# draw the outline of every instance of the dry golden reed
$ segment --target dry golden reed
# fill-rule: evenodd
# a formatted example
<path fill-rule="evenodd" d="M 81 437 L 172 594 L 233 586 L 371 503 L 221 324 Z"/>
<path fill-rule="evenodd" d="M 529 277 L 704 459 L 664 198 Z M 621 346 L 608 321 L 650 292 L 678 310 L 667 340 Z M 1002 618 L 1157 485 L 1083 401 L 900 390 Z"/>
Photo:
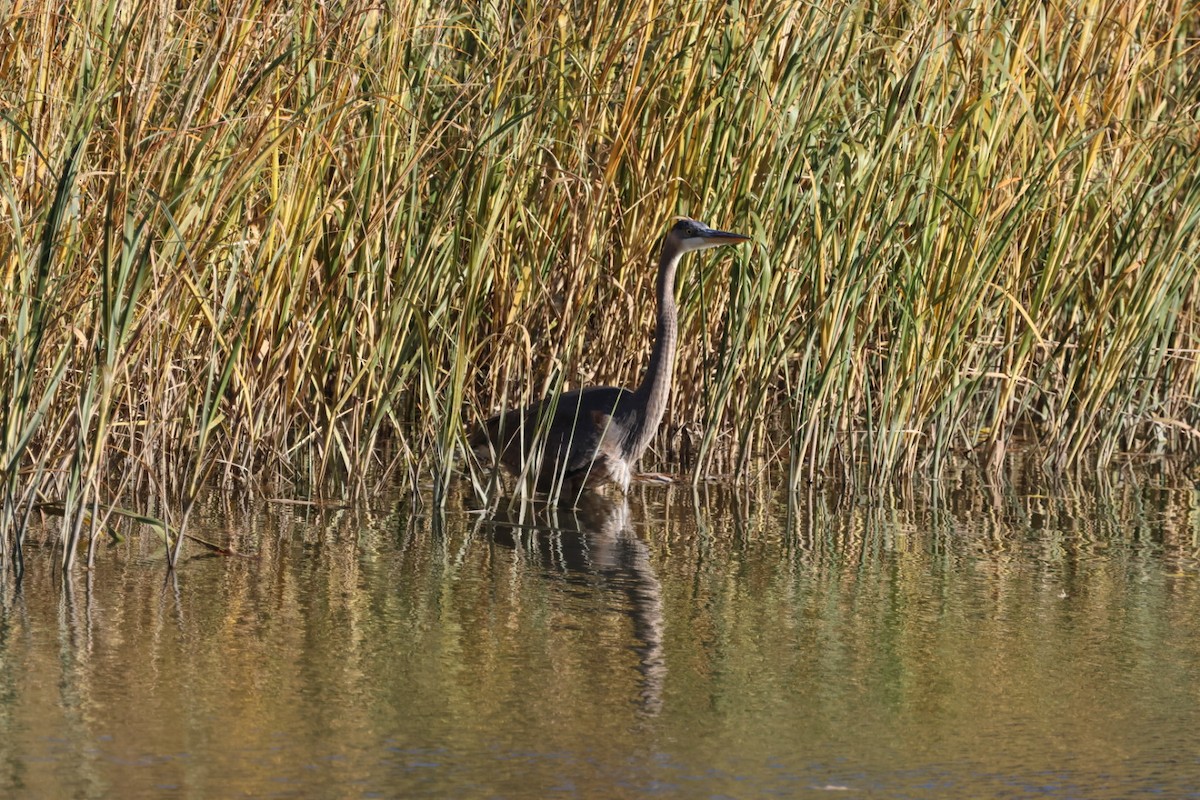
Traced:
<path fill-rule="evenodd" d="M 748 2 L 453 3 L 119 2 L 65 4 L 20 0 L 0 6 L 0 483 L 0 556 L 15 554 L 30 514 L 61 502 L 64 565 L 113 513 L 155 515 L 180 529 L 201 488 L 282 479 L 299 491 L 380 483 L 398 475 L 442 498 L 461 461 L 464 427 L 501 408 L 584 383 L 636 384 L 647 358 L 653 322 L 653 246 L 676 213 L 754 235 L 756 248 L 693 262 L 680 280 L 683 331 L 677 387 L 656 453 L 686 460 L 694 475 L 785 473 L 796 486 L 815 474 L 938 472 L 951 457 L 971 452 L 997 467 L 1014 441 L 1036 447 L 1051 470 L 1107 462 L 1119 453 L 1196 452 L 1199 443 L 1197 287 L 1200 209 L 1200 11 L 1190 2 Z"/>

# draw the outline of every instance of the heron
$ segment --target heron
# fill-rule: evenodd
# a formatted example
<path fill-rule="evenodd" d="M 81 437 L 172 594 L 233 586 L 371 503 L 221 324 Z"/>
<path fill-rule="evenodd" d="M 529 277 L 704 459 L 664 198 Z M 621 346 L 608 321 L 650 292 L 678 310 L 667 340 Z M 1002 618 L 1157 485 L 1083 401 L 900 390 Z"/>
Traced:
<path fill-rule="evenodd" d="M 626 493 L 636 464 L 652 440 L 664 414 L 672 384 L 678 332 L 678 315 L 675 297 L 675 277 L 681 258 L 690 252 L 749 241 L 749 236 L 715 229 L 691 218 L 678 218 L 662 242 L 657 279 L 657 320 L 653 348 L 645 376 L 638 388 L 590 387 L 547 397 L 524 408 L 510 410 L 490 418 L 475 430 L 469 440 L 474 451 L 482 457 L 493 455 L 499 463 L 518 475 L 529 469 L 539 491 L 574 492 L 614 485 Z"/>

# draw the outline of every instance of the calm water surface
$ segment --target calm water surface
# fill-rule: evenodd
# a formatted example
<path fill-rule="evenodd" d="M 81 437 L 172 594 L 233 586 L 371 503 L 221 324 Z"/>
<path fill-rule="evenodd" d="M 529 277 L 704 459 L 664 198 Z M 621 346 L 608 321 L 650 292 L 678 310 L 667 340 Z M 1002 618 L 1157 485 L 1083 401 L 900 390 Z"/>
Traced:
<path fill-rule="evenodd" d="M 451 511 L 441 520 L 402 501 L 346 511 L 267 503 L 246 509 L 210 504 L 192 532 L 233 545 L 254 558 L 194 557 L 168 582 L 152 534 L 138 535 L 104 553 L 96 570 L 63 587 L 47 550 L 31 549 L 25 580 L 0 582 L 0 797 L 903 797 L 1200 798 L 1200 503 L 1195 489 L 1140 482 L 1100 492 L 960 490 L 918 499 L 815 495 L 793 504 L 769 492 L 642 487 L 625 504 L 596 500 L 577 513 Z"/>

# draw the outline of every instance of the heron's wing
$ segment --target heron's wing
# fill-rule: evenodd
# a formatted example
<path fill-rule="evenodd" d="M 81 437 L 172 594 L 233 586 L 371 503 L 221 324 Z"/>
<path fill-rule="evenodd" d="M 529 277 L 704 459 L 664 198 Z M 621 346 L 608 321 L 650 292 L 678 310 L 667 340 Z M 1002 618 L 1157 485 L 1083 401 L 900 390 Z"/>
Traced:
<path fill-rule="evenodd" d="M 613 387 L 595 387 L 562 395 L 559 401 L 552 430 L 557 435 L 546 443 L 557 449 L 555 460 L 568 477 L 572 477 L 591 468 L 606 437 L 623 435 L 615 418 L 632 393 L 627 390 Z"/>
<path fill-rule="evenodd" d="M 600 445 L 612 429 L 614 415 L 633 393 L 614 387 L 593 387 L 561 394 L 557 399 L 547 398 L 524 408 L 511 410 L 491 418 L 472 434 L 469 444 L 479 452 L 493 447 L 500 461 L 518 472 L 535 448 L 542 448 L 544 465 L 556 465 L 552 471 L 569 475 L 590 468 Z"/>

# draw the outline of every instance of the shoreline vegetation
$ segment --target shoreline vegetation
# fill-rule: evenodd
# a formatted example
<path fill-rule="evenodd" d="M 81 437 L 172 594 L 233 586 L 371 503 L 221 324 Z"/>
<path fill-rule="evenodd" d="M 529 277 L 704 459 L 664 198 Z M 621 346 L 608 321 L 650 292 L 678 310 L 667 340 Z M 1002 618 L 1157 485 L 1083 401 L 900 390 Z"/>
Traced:
<path fill-rule="evenodd" d="M 678 213 L 754 236 L 752 249 L 693 261 L 679 278 L 682 348 L 656 458 L 698 477 L 778 471 L 799 487 L 813 475 L 933 476 L 965 454 L 998 471 L 1011 447 L 1033 448 L 1050 474 L 1106 465 L 1119 455 L 1200 453 L 1200 297 L 1200 8 L 1188 3 L 797 3 L 624 2 L 525 4 L 425 3 L 51 3 L 29 0 L 0 10 L 0 559 L 20 559 L 22 534 L 36 508 L 61 504 L 63 564 L 115 514 L 182 530 L 202 489 L 283 480 L 302 492 L 365 475 L 433 486 L 436 503 L 463 469 L 482 487 L 479 467 L 462 459 L 466 429 L 496 411 L 586 384 L 636 385 L 652 344 L 655 243 Z"/>

